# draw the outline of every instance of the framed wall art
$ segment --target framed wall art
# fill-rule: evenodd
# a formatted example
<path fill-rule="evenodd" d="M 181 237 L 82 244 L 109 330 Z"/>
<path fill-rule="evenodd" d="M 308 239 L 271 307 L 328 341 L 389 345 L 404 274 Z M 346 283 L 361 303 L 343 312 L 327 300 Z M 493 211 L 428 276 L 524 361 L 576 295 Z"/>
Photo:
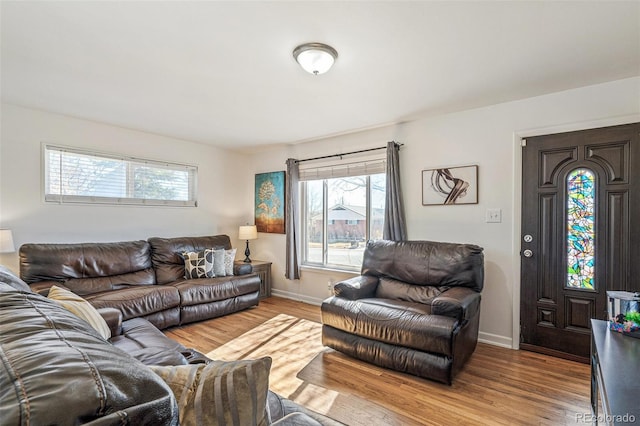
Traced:
<path fill-rule="evenodd" d="M 255 223 L 258 232 L 285 234 L 285 171 L 262 173 L 255 175 Z"/>
<path fill-rule="evenodd" d="M 464 166 L 422 170 L 422 205 L 447 205 L 478 204 L 478 165 L 472 165 L 470 166 Z"/>

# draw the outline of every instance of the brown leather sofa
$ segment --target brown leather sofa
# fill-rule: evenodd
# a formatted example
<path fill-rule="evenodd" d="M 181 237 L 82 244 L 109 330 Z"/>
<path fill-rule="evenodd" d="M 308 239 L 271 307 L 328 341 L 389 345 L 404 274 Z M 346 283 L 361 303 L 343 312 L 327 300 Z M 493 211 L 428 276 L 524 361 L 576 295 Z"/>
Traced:
<path fill-rule="evenodd" d="M 68 289 L 87 300 L 97 308 L 110 307 L 122 311 L 123 319 L 144 318 L 161 329 L 229 314 L 258 304 L 259 298 L 260 278 L 253 273 L 250 264 L 234 266 L 234 275 L 211 278 L 185 279 L 184 262 L 181 253 L 188 251 L 199 251 L 209 248 L 231 250 L 230 238 L 226 235 L 215 236 L 166 238 L 110 243 L 52 244 L 25 244 L 20 247 L 20 276 L 34 291 L 45 294 L 53 284 Z"/>
<path fill-rule="evenodd" d="M 85 424 L 97 426 L 114 425 L 178 425 L 180 420 L 179 405 L 172 390 L 152 368 L 212 362 L 207 357 L 170 339 L 142 317 L 123 321 L 119 310 L 106 308 L 99 311 L 110 326 L 112 336 L 107 342 L 86 322 L 47 298 L 32 291 L 28 285 L 5 268 L 0 266 L 0 416 L 2 424 L 62 425 Z M 268 390 L 264 410 L 266 423 L 280 426 L 295 425 L 319 425 L 336 426 L 341 424 L 305 408 Z M 214 404 L 202 404 L 205 408 Z"/>
<path fill-rule="evenodd" d="M 421 241 L 370 241 L 366 247 L 360 276 L 336 284 L 334 288 L 335 295 L 325 300 L 321 306 L 323 329 L 322 334 L 323 344 L 351 356 L 384 367 L 450 384 L 476 348 L 478 335 L 481 293 L 484 277 L 483 249 L 476 245 Z"/>

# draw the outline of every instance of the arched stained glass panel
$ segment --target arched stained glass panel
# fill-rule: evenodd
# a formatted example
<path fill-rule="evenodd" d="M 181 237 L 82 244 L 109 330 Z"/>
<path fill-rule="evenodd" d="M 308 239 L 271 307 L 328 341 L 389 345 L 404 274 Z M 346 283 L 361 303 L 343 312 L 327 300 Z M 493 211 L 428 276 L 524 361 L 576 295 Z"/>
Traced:
<path fill-rule="evenodd" d="M 567 287 L 581 289 L 595 289 L 594 273 L 595 247 L 595 176 L 589 169 L 576 169 L 570 173 L 567 179 Z"/>

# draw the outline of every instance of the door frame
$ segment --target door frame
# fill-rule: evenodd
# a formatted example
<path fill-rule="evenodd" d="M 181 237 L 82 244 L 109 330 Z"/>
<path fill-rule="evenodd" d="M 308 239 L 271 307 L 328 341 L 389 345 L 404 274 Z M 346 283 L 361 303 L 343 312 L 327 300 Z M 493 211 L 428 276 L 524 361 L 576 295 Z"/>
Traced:
<path fill-rule="evenodd" d="M 513 185 L 512 225 L 513 240 L 512 247 L 513 271 L 513 295 L 512 304 L 513 308 L 512 349 L 520 350 L 520 328 L 521 264 L 522 260 L 520 256 L 522 223 L 522 149 L 521 144 L 523 139 L 536 136 L 606 127 L 632 123 L 640 121 L 640 113 L 622 116 L 578 122 L 567 124 L 514 131 L 512 138 L 514 187 Z"/>

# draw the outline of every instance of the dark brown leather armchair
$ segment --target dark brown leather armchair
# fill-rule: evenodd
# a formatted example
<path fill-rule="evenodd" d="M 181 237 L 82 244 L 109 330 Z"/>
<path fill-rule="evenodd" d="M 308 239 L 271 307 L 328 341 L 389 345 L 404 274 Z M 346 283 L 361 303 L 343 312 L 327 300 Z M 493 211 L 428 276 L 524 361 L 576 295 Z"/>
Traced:
<path fill-rule="evenodd" d="M 450 384 L 476 348 L 478 334 L 481 292 L 484 278 L 483 248 L 475 245 L 424 241 L 370 241 L 366 247 L 360 276 L 335 284 L 334 295 L 322 303 L 323 344 L 353 357 L 384 367 Z"/>

